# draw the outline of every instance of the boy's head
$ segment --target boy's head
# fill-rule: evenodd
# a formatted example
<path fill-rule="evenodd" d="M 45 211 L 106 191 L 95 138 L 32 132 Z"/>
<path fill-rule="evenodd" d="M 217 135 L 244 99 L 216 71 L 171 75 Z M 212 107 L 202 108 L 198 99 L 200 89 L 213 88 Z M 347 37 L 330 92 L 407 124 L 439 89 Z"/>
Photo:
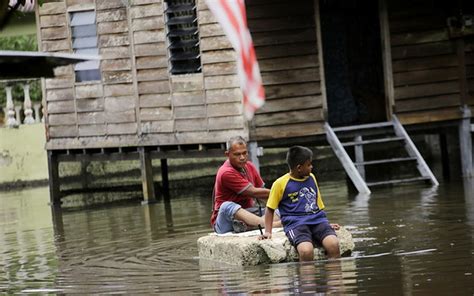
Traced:
<path fill-rule="evenodd" d="M 311 172 L 312 168 L 311 161 L 312 163 L 313 152 L 309 148 L 301 146 L 294 146 L 289 148 L 286 159 L 288 165 L 291 172 L 295 173 L 301 177 L 306 176 Z"/>

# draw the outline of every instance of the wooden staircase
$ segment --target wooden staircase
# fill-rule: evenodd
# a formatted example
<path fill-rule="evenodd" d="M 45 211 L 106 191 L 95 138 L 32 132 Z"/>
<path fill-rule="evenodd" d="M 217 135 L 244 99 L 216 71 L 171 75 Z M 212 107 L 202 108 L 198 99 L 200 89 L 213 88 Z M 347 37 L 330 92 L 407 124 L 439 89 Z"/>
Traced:
<path fill-rule="evenodd" d="M 392 115 L 392 121 L 333 128 L 326 122 L 325 127 L 327 139 L 354 185 L 360 193 L 371 193 L 369 187 L 422 181 L 429 182 L 436 186 L 439 184 L 435 177 L 401 124 L 395 115 Z M 408 162 L 417 165 L 410 174 L 410 176 L 405 175 L 398 178 L 387 180 L 380 180 L 366 181 L 366 171 L 375 166 L 389 165 L 392 167 L 406 165 Z M 381 154 L 390 155 L 390 157 L 381 159 L 372 159 L 366 160 L 366 155 L 364 155 L 364 147 L 368 148 L 369 144 L 373 148 L 380 148 L 376 151 L 386 150 Z M 349 156 L 352 151 L 354 160 Z M 345 150 L 352 147 L 354 151 Z M 346 140 L 341 142 L 340 138 Z"/>

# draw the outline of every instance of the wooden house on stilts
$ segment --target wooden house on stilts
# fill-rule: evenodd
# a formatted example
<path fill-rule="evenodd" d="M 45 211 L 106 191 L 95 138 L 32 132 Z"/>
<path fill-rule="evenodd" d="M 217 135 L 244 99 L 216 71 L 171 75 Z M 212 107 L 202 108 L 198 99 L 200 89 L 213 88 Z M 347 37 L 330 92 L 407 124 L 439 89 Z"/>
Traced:
<path fill-rule="evenodd" d="M 395 0 L 246 0 L 248 25 L 252 35 L 266 93 L 266 103 L 249 123 L 243 118 L 235 52 L 204 0 L 48 0 L 37 9 L 39 47 L 41 51 L 98 54 L 101 60 L 56 69 L 56 78 L 44 80 L 47 144 L 52 204 L 60 204 L 58 162 L 83 158 L 120 159 L 135 157 L 141 161 L 144 201 L 155 200 L 152 178 L 151 158 L 160 158 L 166 175 L 166 159 L 178 157 L 204 157 L 221 153 L 229 136 L 241 135 L 248 139 L 253 153 L 258 146 L 287 146 L 297 143 L 330 143 L 359 191 L 370 192 L 369 187 L 382 184 L 424 180 L 438 184 L 405 131 L 439 134 L 441 139 L 454 132 L 458 135 L 463 174 L 472 176 L 472 111 L 474 103 L 474 3 L 467 0 L 449 2 L 438 0 L 399 1 Z M 414 162 L 420 176 L 398 180 L 370 181 L 365 176 L 370 166 Z M 398 142 L 406 151 L 406 155 L 389 155 L 383 159 L 371 159 L 363 152 L 370 145 L 389 146 Z"/>

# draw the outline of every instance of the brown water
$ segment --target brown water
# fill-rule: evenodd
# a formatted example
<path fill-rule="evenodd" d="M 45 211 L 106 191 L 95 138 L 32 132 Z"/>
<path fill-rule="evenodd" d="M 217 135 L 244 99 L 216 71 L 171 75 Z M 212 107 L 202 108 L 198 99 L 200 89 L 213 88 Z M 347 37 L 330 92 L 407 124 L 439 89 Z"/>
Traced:
<path fill-rule="evenodd" d="M 170 204 L 160 203 L 148 206 L 134 204 L 53 214 L 48 204 L 48 189 L 42 188 L 0 194 L 0 294 L 89 294 L 93 293 L 110 294 L 283 294 L 317 293 L 328 294 L 430 295 L 474 295 L 474 180 L 442 184 L 438 189 L 424 186 L 407 186 L 377 191 L 370 196 L 352 196 L 347 193 L 345 184 L 324 182 L 321 186 L 330 219 L 351 229 L 357 247 L 352 257 L 330 262 L 322 261 L 306 264 L 290 263 L 248 267 L 237 267 L 200 260 L 197 256 L 196 238 L 209 233 L 210 201 L 208 197 L 194 196 L 174 198 Z"/>

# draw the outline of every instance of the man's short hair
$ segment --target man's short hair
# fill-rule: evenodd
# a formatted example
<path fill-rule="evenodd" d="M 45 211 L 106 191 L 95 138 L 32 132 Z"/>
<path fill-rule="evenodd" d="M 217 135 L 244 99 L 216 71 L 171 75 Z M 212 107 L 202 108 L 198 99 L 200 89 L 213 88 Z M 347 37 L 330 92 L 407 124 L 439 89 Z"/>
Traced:
<path fill-rule="evenodd" d="M 296 168 L 296 166 L 304 164 L 307 160 L 312 160 L 313 154 L 313 153 L 309 148 L 301 146 L 291 146 L 287 152 L 286 161 L 290 169 Z"/>
<path fill-rule="evenodd" d="M 235 137 L 231 137 L 226 143 L 226 150 L 229 151 L 232 147 L 233 145 L 237 143 L 238 144 L 242 144 L 247 145 L 247 143 L 245 139 L 243 137 L 239 136 L 233 136 Z"/>

